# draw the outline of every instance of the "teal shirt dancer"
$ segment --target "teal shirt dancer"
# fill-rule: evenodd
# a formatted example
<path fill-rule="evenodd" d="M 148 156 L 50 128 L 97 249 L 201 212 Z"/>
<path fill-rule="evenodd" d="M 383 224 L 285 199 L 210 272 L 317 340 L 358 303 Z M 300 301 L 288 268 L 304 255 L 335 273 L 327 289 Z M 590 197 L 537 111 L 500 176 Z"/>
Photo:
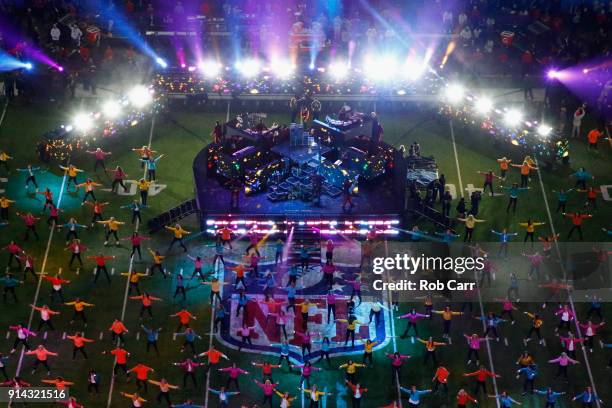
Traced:
<path fill-rule="evenodd" d="M 417 405 L 421 402 L 420 401 L 421 396 L 426 394 L 431 393 L 431 390 L 421 390 L 411 389 L 403 387 L 400 386 L 400 390 L 405 393 L 409 396 L 409 403 L 413 405 Z"/>

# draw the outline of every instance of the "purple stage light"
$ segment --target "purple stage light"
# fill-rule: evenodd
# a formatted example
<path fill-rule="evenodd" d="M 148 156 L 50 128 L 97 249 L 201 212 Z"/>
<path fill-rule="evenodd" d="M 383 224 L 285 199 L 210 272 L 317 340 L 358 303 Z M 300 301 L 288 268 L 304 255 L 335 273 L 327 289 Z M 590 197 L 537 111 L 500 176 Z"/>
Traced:
<path fill-rule="evenodd" d="M 559 78 L 560 74 L 558 71 L 554 70 L 549 70 L 547 74 L 548 78 L 552 79 L 556 79 Z"/>
<path fill-rule="evenodd" d="M 65 69 L 61 66 L 57 66 L 56 68 L 59 72 L 63 72 L 64 70 Z"/>

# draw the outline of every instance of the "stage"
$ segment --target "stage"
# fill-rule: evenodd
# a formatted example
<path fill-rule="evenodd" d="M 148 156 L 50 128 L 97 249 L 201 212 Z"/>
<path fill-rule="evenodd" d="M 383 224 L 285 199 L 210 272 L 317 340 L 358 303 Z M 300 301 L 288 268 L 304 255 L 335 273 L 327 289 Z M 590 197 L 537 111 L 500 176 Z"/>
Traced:
<path fill-rule="evenodd" d="M 387 144 L 350 129 L 351 123 L 343 130 L 326 128 L 323 122 L 316 128 L 306 131 L 298 124 L 283 128 L 263 129 L 245 128 L 243 124 L 253 122 L 251 117 L 225 124 L 230 129 L 224 138 L 205 147 L 197 156 L 193 165 L 196 188 L 196 201 L 201 217 L 202 230 L 210 230 L 212 225 L 251 223 L 285 225 L 293 223 L 308 222 L 312 225 L 348 225 L 350 230 L 363 234 L 373 228 L 391 233 L 390 225 L 397 225 L 406 210 L 406 183 L 407 161 L 402 152 Z M 355 128 L 363 129 L 362 122 L 355 121 Z M 242 126 L 236 129 L 231 126 L 239 121 Z"/>

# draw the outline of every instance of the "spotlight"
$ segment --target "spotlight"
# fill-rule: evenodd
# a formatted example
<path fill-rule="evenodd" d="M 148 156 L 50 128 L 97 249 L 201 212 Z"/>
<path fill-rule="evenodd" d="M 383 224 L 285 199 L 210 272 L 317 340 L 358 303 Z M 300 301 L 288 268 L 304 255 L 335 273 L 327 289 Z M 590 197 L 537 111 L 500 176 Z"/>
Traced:
<path fill-rule="evenodd" d="M 507 111 L 506 111 L 504 115 L 504 122 L 505 122 L 507 126 L 514 127 L 518 126 L 522 120 L 523 116 L 523 114 L 519 111 L 515 109 L 511 109 Z"/>
<path fill-rule="evenodd" d="M 144 107 L 146 105 L 151 102 L 152 98 L 151 92 L 143 85 L 138 85 L 131 90 L 128 94 L 128 98 L 133 105 L 138 108 Z"/>
<path fill-rule="evenodd" d="M 364 66 L 364 74 L 371 79 L 378 81 L 389 81 L 394 79 L 394 77 L 398 70 L 398 63 L 396 58 L 391 55 L 385 55 L 381 56 L 375 56 L 367 57 Z"/>
<path fill-rule="evenodd" d="M 547 75 L 549 79 L 556 79 L 560 78 L 561 74 L 559 71 L 553 69 L 548 71 Z"/>
<path fill-rule="evenodd" d="M 286 60 L 273 60 L 270 67 L 273 73 L 278 77 L 282 79 L 286 79 L 290 77 L 293 73 L 295 69 L 294 65 L 290 61 Z"/>
<path fill-rule="evenodd" d="M 33 64 L 31 62 L 27 62 L 24 64 L 24 68 L 27 70 L 31 70 L 33 68 Z"/>
<path fill-rule="evenodd" d="M 157 57 L 155 60 L 157 64 L 163 68 L 167 68 L 168 65 L 166 61 L 160 57 Z"/>
<path fill-rule="evenodd" d="M 196 67 L 194 66 L 189 66 L 188 69 L 189 72 L 194 72 L 196 69 Z"/>
<path fill-rule="evenodd" d="M 492 110 L 493 108 L 493 104 L 492 102 L 489 98 L 483 97 L 476 99 L 475 104 L 475 108 L 477 112 L 482 114 L 486 114 Z"/>
<path fill-rule="evenodd" d="M 538 128 L 537 131 L 539 135 L 545 137 L 549 136 L 552 130 L 553 129 L 549 126 L 545 124 L 541 124 Z"/>
<path fill-rule="evenodd" d="M 121 106 L 120 105 L 117 101 L 106 101 L 101 109 L 106 117 L 111 119 L 116 117 L 120 114 L 121 110 Z"/>
<path fill-rule="evenodd" d="M 198 68 L 202 73 L 204 76 L 209 77 L 216 77 L 219 73 L 221 69 L 221 68 L 220 64 L 215 61 L 211 60 L 207 60 L 209 61 L 203 61 L 198 63 Z"/>
<path fill-rule="evenodd" d="M 461 102 L 465 94 L 465 90 L 463 86 L 459 84 L 451 84 L 446 87 L 445 93 L 446 97 L 449 101 L 450 102 L 454 104 Z"/>
<path fill-rule="evenodd" d="M 331 76 L 337 80 L 343 79 L 344 78 L 348 75 L 349 71 L 349 67 L 347 63 L 343 62 L 335 62 L 331 64 L 330 63 L 328 70 Z"/>
<path fill-rule="evenodd" d="M 403 71 L 404 75 L 407 79 L 412 81 L 416 80 L 422 76 L 426 70 L 426 65 L 425 61 L 421 61 L 415 58 L 409 58 L 406 62 L 403 67 Z"/>
<path fill-rule="evenodd" d="M 236 67 L 241 74 L 246 77 L 249 78 L 255 77 L 261 70 L 260 62 L 255 59 L 247 59 L 236 63 Z"/>
<path fill-rule="evenodd" d="M 65 69 L 61 66 L 58 66 L 57 69 L 59 72 L 63 72 L 64 70 Z"/>
<path fill-rule="evenodd" d="M 93 127 L 93 120 L 91 116 L 91 115 L 84 113 L 79 113 L 74 117 L 73 124 L 74 128 L 78 130 L 78 131 L 85 132 L 89 130 Z"/>
<path fill-rule="evenodd" d="M 589 69 L 586 68 L 582 70 L 583 74 L 588 74 L 589 73 Z"/>
<path fill-rule="evenodd" d="M 182 63 L 180 64 L 181 68 L 184 68 L 182 69 L 186 68 L 186 64 L 185 63 Z"/>
<path fill-rule="evenodd" d="M 309 65 L 309 69 L 312 70 L 316 69 L 315 68 L 315 64 L 311 62 Z"/>

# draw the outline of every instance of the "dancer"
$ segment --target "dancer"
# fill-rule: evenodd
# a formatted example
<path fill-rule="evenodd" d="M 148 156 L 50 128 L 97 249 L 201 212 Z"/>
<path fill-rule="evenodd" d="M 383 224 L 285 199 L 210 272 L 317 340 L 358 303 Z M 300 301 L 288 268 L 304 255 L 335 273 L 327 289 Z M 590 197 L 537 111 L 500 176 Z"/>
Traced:
<path fill-rule="evenodd" d="M 449 370 L 440 363 L 437 368 L 431 381 L 434 382 L 433 391 L 434 394 L 437 394 L 440 387 L 444 389 L 444 396 L 448 396 L 448 378 L 450 374 Z"/>
<path fill-rule="evenodd" d="M 272 382 L 274 382 L 272 374 L 272 370 L 275 369 L 281 368 L 283 367 L 279 364 L 274 365 L 268 362 L 251 362 L 251 365 L 255 367 L 263 369 L 262 370 L 262 381 L 264 381 L 268 379 Z"/>
<path fill-rule="evenodd" d="M 551 387 L 546 388 L 548 389 L 533 390 L 536 394 L 541 395 L 545 397 L 546 403 L 544 408 L 555 408 L 557 400 L 559 399 L 559 397 L 566 394 L 565 392 L 557 392 L 553 391 Z"/>
<path fill-rule="evenodd" d="M 25 350 L 32 350 L 27 340 L 29 336 L 36 337 L 37 333 L 28 329 L 28 328 L 19 324 L 14 326 L 9 326 L 9 330 L 14 331 L 16 335 L 14 343 L 10 353 L 14 354 L 19 344 L 23 344 Z"/>
<path fill-rule="evenodd" d="M 299 381 L 299 387 L 303 386 L 305 381 L 307 387 L 310 387 L 310 378 L 313 372 L 317 371 L 321 371 L 321 369 L 317 367 L 314 367 L 310 361 L 307 361 L 303 364 L 295 364 L 291 365 L 291 368 L 297 368 L 301 370 L 301 377 Z"/>
<path fill-rule="evenodd" d="M 183 327 L 188 328 L 190 327 L 190 323 L 191 319 L 196 320 L 197 320 L 196 316 L 190 313 L 187 309 L 183 307 L 181 310 L 176 313 L 170 315 L 170 317 L 178 317 L 179 321 L 179 323 L 175 332 L 179 332 Z"/>
<path fill-rule="evenodd" d="M 304 388 L 300 387 L 299 390 L 307 394 L 310 400 L 309 408 L 320 408 L 320 403 L 321 397 L 334 395 L 331 393 L 323 392 L 318 390 L 318 386 L 316 384 L 309 388 Z"/>
<path fill-rule="evenodd" d="M 8 224 L 9 220 L 9 208 L 10 208 L 12 204 L 16 203 L 16 201 L 10 199 L 4 196 L 3 196 L 1 197 L 0 198 L 0 219 L 3 223 Z"/>
<path fill-rule="evenodd" d="M 153 347 L 158 357 L 159 356 L 159 352 L 158 348 L 157 343 L 159 336 L 159 332 L 162 331 L 162 327 L 154 328 L 149 328 L 144 325 L 141 325 L 141 329 L 145 332 L 147 344 L 146 347 L 146 352 L 149 353 L 150 348 Z"/>
<path fill-rule="evenodd" d="M 131 150 L 135 152 L 140 155 L 141 168 L 143 168 L 144 169 L 146 161 L 148 161 L 157 151 L 151 149 L 149 146 L 144 145 L 140 148 L 132 148 Z"/>
<path fill-rule="evenodd" d="M 2 249 L 7 251 L 9 253 L 9 257 L 7 265 L 8 269 L 12 267 L 13 260 L 16 260 L 17 263 L 19 268 L 23 267 L 19 258 L 19 254 L 21 254 L 25 252 L 20 246 L 16 244 L 16 242 L 12 240 L 9 244 L 2 248 Z"/>
<path fill-rule="evenodd" d="M 30 163 L 24 168 L 19 168 L 15 170 L 22 173 L 26 173 L 26 177 L 25 186 L 26 192 L 29 188 L 29 184 L 32 183 L 35 188 L 35 192 L 38 192 L 39 187 L 36 179 L 36 172 L 43 172 L 40 167 L 33 167 Z M 70 178 L 67 185 L 68 187 L 70 183 Z"/>
<path fill-rule="evenodd" d="M 77 177 L 78 173 L 79 173 L 83 172 L 84 171 L 71 164 L 66 167 L 67 166 L 63 166 L 59 165 L 60 169 L 64 171 L 64 175 L 67 176 L 67 182 L 66 187 L 69 188 L 71 183 L 73 183 L 75 188 L 75 191 L 78 190 L 78 184 Z"/>
<path fill-rule="evenodd" d="M 168 383 L 166 379 L 163 378 L 159 381 L 149 379 L 148 382 L 158 387 L 159 388 L 159 392 L 156 398 L 157 404 L 161 404 L 162 399 L 165 400 L 169 407 L 174 407 L 171 402 L 170 395 L 170 390 L 179 388 L 178 386 Z"/>
<path fill-rule="evenodd" d="M 420 403 L 421 396 L 432 392 L 432 390 L 430 389 L 421 390 L 417 390 L 416 386 L 412 385 L 410 389 L 400 386 L 400 391 L 406 393 L 409 397 L 408 404 L 409 402 L 409 407 L 418 407 Z"/>
<path fill-rule="evenodd" d="M 147 208 L 147 206 L 143 204 L 142 204 L 137 200 L 133 200 L 130 204 L 122 206 L 119 208 L 126 209 L 130 209 L 132 212 L 131 224 L 135 224 L 137 220 L 139 224 L 142 224 L 141 211 L 142 209 Z"/>
<path fill-rule="evenodd" d="M 209 387 L 209 391 L 219 397 L 219 408 L 224 408 L 229 407 L 229 397 L 241 394 L 239 391 L 233 392 L 226 391 L 224 387 L 222 387 L 218 390 Z M 197 406 L 188 401 L 184 404 L 177 405 L 173 405 L 174 408 L 186 408 L 205 407 L 203 406 Z"/>
<path fill-rule="evenodd" d="M 519 194 L 526 191 L 530 189 L 529 187 L 518 187 L 518 183 L 513 183 L 511 187 L 505 186 L 499 186 L 503 189 L 507 190 L 509 194 L 509 199 L 508 204 L 506 208 L 506 213 L 509 213 L 511 207 L 516 214 L 516 208 Z"/>
<path fill-rule="evenodd" d="M 24 242 L 29 240 L 29 233 L 32 232 L 38 242 L 40 238 L 36 230 L 36 222 L 40 220 L 40 218 L 34 216 L 30 213 L 24 214 L 25 213 L 16 212 L 16 215 L 20 217 L 24 221 L 26 229 L 24 238 Z"/>
<path fill-rule="evenodd" d="M 267 380 L 263 383 L 259 382 L 258 380 L 254 379 L 254 383 L 263 390 L 264 395 L 262 404 L 262 408 L 266 403 L 269 403 L 270 408 L 273 406 L 272 399 L 275 390 L 279 383 L 273 383 L 269 380 Z"/>
<path fill-rule="evenodd" d="M 141 246 L 142 241 L 150 240 L 150 237 L 140 235 L 137 231 L 134 231 L 131 236 L 122 238 L 121 241 L 130 241 L 132 247 L 130 255 L 130 259 L 133 258 L 136 252 L 138 253 L 139 260 L 142 261 Z"/>
<path fill-rule="evenodd" d="M 197 382 L 195 374 L 197 367 L 203 366 L 206 364 L 195 362 L 189 358 L 187 359 L 181 362 L 177 363 L 173 363 L 174 366 L 178 366 L 182 368 L 184 372 L 183 375 L 183 388 L 187 388 L 187 379 L 191 377 L 192 383 L 193 381 L 194 388 L 197 388 Z"/>
<path fill-rule="evenodd" d="M 487 172 L 479 171 L 476 172 L 484 176 L 483 193 L 486 193 L 487 186 L 488 188 L 489 186 L 491 198 L 492 196 L 493 198 L 494 194 L 493 180 L 496 178 L 503 181 L 503 177 L 498 176 L 492 171 L 494 170 L 488 170 Z"/>
<path fill-rule="evenodd" d="M 465 231 L 464 242 L 471 242 L 472 237 L 475 226 L 477 223 L 481 223 L 487 221 L 485 220 L 475 218 L 473 214 L 468 214 L 467 217 L 463 218 L 457 218 L 457 220 L 462 222 L 465 223 Z"/>
<path fill-rule="evenodd" d="M 77 332 L 72 336 L 69 335 L 65 338 L 73 342 L 72 360 L 75 360 L 77 352 L 81 353 L 85 359 L 88 359 L 87 353 L 85 351 L 85 344 L 94 342 L 95 340 L 84 337 L 83 333 Z"/>
<path fill-rule="evenodd" d="M 604 401 L 597 396 L 593 391 L 591 386 L 587 386 L 585 390 L 581 393 L 572 398 L 572 401 L 577 401 L 582 402 L 582 408 L 593 408 L 595 401 L 599 401 L 602 405 Z"/>
<path fill-rule="evenodd" d="M 582 228 L 582 224 L 585 219 L 592 218 L 592 214 L 584 214 L 578 211 L 574 213 L 561 213 L 566 218 L 570 218 L 572 222 L 572 226 L 568 232 L 567 239 L 570 239 L 574 231 L 577 230 L 581 241 L 583 240 Z"/>
<path fill-rule="evenodd" d="M 520 170 L 521 180 L 520 187 L 527 187 L 528 185 L 530 173 L 533 170 L 538 170 L 538 168 L 534 166 L 528 160 L 524 160 L 522 164 L 510 164 L 511 167 L 519 168 Z"/>
<path fill-rule="evenodd" d="M 40 308 L 32 304 L 29 306 L 40 313 L 40 318 L 38 326 L 36 331 L 40 332 L 43 326 L 47 326 L 50 330 L 54 331 L 55 329 L 51 321 L 52 316 L 61 314 L 60 312 L 52 310 L 44 303 Z"/>
<path fill-rule="evenodd" d="M 149 272 L 149 276 L 153 276 L 155 272 L 155 270 L 159 270 L 165 279 L 167 278 L 166 271 L 165 273 L 165 269 L 162 264 L 162 263 L 166 256 L 162 256 L 158 250 L 155 250 L 155 251 L 150 248 L 148 248 L 149 252 L 151 255 L 153 259 L 153 264 L 150 268 Z"/>
<path fill-rule="evenodd" d="M 122 273 L 120 274 L 123 276 L 127 276 L 129 281 L 129 284 L 128 295 L 132 295 L 132 290 L 135 290 L 138 295 L 140 295 L 141 294 L 139 286 L 139 282 L 141 278 L 145 278 L 149 276 L 149 275 L 132 270 L 133 271 Z"/>
<path fill-rule="evenodd" d="M 104 246 L 107 246 L 110 236 L 113 235 L 116 241 L 116 246 L 120 246 L 120 240 L 117 234 L 120 226 L 125 224 L 125 222 L 117 221 L 114 217 L 110 217 L 108 220 L 100 221 L 96 222 L 105 226 L 107 230 L 105 236 Z"/>
<path fill-rule="evenodd" d="M 188 327 L 182 332 L 178 332 L 173 335 L 178 336 L 184 336 L 184 341 L 180 349 L 180 353 L 184 352 L 187 348 L 189 346 L 194 356 L 197 354 L 195 344 L 196 339 L 202 339 L 202 337 L 195 332 L 192 328 Z"/>
<path fill-rule="evenodd" d="M 584 323 L 579 323 L 580 328 L 584 331 L 585 340 L 585 344 L 589 349 L 590 352 L 593 353 L 594 341 L 597 331 L 605 325 L 603 321 L 597 324 L 595 324 L 589 319 L 586 324 Z"/>
<path fill-rule="evenodd" d="M 392 382 L 396 380 L 401 383 L 401 368 L 403 364 L 403 360 L 411 358 L 411 356 L 407 355 L 403 355 L 398 352 L 392 353 L 394 354 L 386 353 L 387 358 L 391 359 L 392 375 Z"/>
<path fill-rule="evenodd" d="M 526 395 L 528 392 L 532 394 L 534 393 L 534 381 L 538 374 L 537 365 L 533 364 L 520 368 L 516 373 L 516 377 L 518 380 L 522 374 L 524 378 L 522 396 Z"/>
<path fill-rule="evenodd" d="M 457 404 L 457 408 L 466 408 L 468 403 L 469 402 L 478 403 L 478 401 L 467 393 L 464 389 L 460 389 L 456 397 Z"/>
<path fill-rule="evenodd" d="M 531 280 L 535 277 L 536 281 L 540 282 L 541 280 L 540 271 L 540 267 L 545 259 L 546 258 L 537 251 L 531 255 L 524 253 L 520 254 L 529 259 L 530 263 L 530 269 L 528 273 L 528 279 Z"/>
<path fill-rule="evenodd" d="M 352 392 L 352 407 L 355 408 L 359 408 L 361 405 L 361 400 L 366 393 L 368 392 L 368 389 L 363 387 L 358 383 L 354 384 L 350 381 L 349 380 L 345 380 L 345 382 L 351 390 Z"/>
<path fill-rule="evenodd" d="M 557 212 L 557 214 L 560 210 L 563 214 L 564 213 L 566 212 L 566 205 L 568 200 L 568 196 L 570 192 L 574 191 L 574 187 L 566 190 L 562 188 L 560 190 L 556 191 L 557 190 L 552 190 L 552 192 L 556 194 L 557 200 L 557 206 L 555 212 Z"/>
<path fill-rule="evenodd" d="M 559 339 L 566 352 L 568 356 L 575 359 L 576 357 L 576 351 L 577 345 L 584 342 L 584 338 L 576 338 L 572 332 L 569 332 L 567 336 L 563 336 L 559 335 Z"/>
<path fill-rule="evenodd" d="M 458 316 L 463 315 L 463 312 L 452 311 L 449 306 L 445 306 L 444 310 L 432 310 L 431 313 L 437 314 L 442 316 L 443 322 L 443 338 L 450 339 L 450 329 L 453 316 Z"/>
<path fill-rule="evenodd" d="M 116 256 L 105 256 L 101 252 L 96 256 L 90 256 L 86 259 L 95 260 L 96 264 L 94 275 L 94 283 L 96 283 L 101 272 L 104 272 L 106 278 L 109 284 L 111 283 L 111 279 L 106 266 L 106 261 L 111 260 L 116 258 Z"/>
<path fill-rule="evenodd" d="M 9 293 L 11 294 L 15 303 L 19 303 L 16 293 L 15 288 L 24 282 L 14 278 L 12 274 L 6 273 L 5 277 L 1 278 L 0 281 L 2 281 L 3 287 L 3 301 L 6 302 Z"/>
<path fill-rule="evenodd" d="M 120 166 L 116 166 L 115 169 L 109 170 L 104 169 L 108 173 L 113 173 L 113 181 L 111 185 L 111 192 L 118 192 L 118 188 L 119 184 L 123 189 L 125 193 L 128 191 L 127 187 L 124 182 L 125 178 L 129 176 L 126 174 Z"/>
<path fill-rule="evenodd" d="M 150 189 L 153 184 L 152 182 L 147 181 L 143 178 L 141 178 L 138 182 L 138 188 L 140 196 L 140 204 L 145 207 L 147 206 L 148 198 L 148 194 Z"/>
<path fill-rule="evenodd" d="M 48 363 L 48 357 L 53 356 L 58 356 L 58 353 L 53 352 L 48 350 L 42 345 L 38 345 L 37 349 L 30 350 L 25 352 L 25 355 L 35 355 L 36 359 L 33 364 L 33 369 L 32 367 L 31 375 L 35 373 L 39 365 L 43 365 L 47 370 L 47 375 L 50 375 L 51 369 Z"/>
<path fill-rule="evenodd" d="M 78 239 L 78 228 L 86 229 L 88 226 L 79 224 L 75 218 L 70 218 L 68 222 L 64 224 L 57 225 L 57 229 L 65 228 L 67 229 L 66 242 L 67 247 L 72 240 Z"/>
<path fill-rule="evenodd" d="M 487 395 L 486 381 L 488 377 L 493 377 L 500 378 L 501 376 L 485 369 L 484 365 L 480 365 L 479 369 L 476 371 L 471 373 L 467 373 L 462 376 L 467 377 L 476 377 L 476 382 L 473 391 L 474 395 L 478 395 L 480 389 L 484 390 L 483 391 L 484 395 Z"/>
<path fill-rule="evenodd" d="M 61 302 L 65 302 L 63 294 L 63 290 L 62 285 L 71 283 L 71 281 L 66 279 L 60 278 L 60 273 L 58 273 L 54 276 L 42 275 L 42 279 L 44 279 L 52 284 L 50 296 L 52 302 L 56 301 L 55 300 L 55 296 L 57 295 Z"/>
<path fill-rule="evenodd" d="M 74 312 L 72 317 L 70 321 L 70 325 L 74 323 L 79 316 L 83 322 L 85 327 L 87 327 L 87 319 L 84 312 L 86 307 L 93 307 L 96 305 L 83 301 L 77 297 L 74 301 L 64 303 L 64 305 L 69 306 L 73 306 Z"/>
<path fill-rule="evenodd" d="M 142 321 L 145 312 L 147 312 L 151 318 L 153 318 L 152 309 L 152 305 L 153 301 L 162 301 L 160 297 L 151 296 L 148 292 L 144 291 L 142 295 L 135 296 L 131 296 L 130 299 L 135 300 L 140 300 L 142 302 L 139 316 Z"/>
<path fill-rule="evenodd" d="M 101 166 L 104 171 L 107 172 L 104 160 L 106 156 L 112 155 L 112 152 L 107 152 L 98 147 L 94 150 L 93 151 L 87 150 L 86 153 L 93 155 L 95 159 L 94 166 L 94 172 L 98 172 L 97 171 L 98 166 Z"/>
<path fill-rule="evenodd" d="M 495 398 L 499 401 L 500 405 L 501 408 L 509 408 L 514 404 L 518 405 L 522 405 L 521 403 L 511 398 L 506 391 L 504 391 L 500 394 L 494 395 L 488 395 L 490 399 L 491 398 Z"/>
<path fill-rule="evenodd" d="M 580 362 L 571 358 L 563 351 L 560 356 L 547 362 L 551 363 L 558 364 L 558 369 L 556 374 L 555 379 L 563 375 L 566 381 L 569 381 L 568 374 L 568 367 L 571 363 L 573 365 L 580 364 Z"/>
<path fill-rule="evenodd" d="M 400 337 L 400 338 L 405 339 L 409 335 L 410 329 L 414 329 L 414 336 L 417 337 L 419 336 L 419 332 L 417 326 L 417 320 L 424 318 L 428 318 L 431 316 L 428 314 L 424 314 L 418 313 L 414 307 L 410 312 L 403 315 L 396 317 L 399 319 L 408 319 L 406 326 L 406 328 Z"/>
<path fill-rule="evenodd" d="M 570 177 L 572 177 L 576 179 L 575 188 L 581 187 L 579 188 L 583 190 L 587 189 L 586 182 L 589 180 L 594 180 L 595 178 L 592 174 L 587 171 L 584 167 L 580 167 L 575 173 L 570 174 L 569 178 Z"/>
<path fill-rule="evenodd" d="M 342 364 L 337 368 L 341 370 L 344 369 L 345 373 L 345 378 L 346 380 L 352 382 L 350 383 L 355 383 L 356 381 L 356 377 L 358 368 L 368 367 L 364 364 L 362 364 L 353 362 L 353 360 L 349 359 L 346 363 Z"/>
<path fill-rule="evenodd" d="M 526 231 L 526 233 L 524 237 L 523 242 L 526 243 L 528 239 L 530 239 L 533 246 L 534 239 L 534 235 L 536 227 L 547 224 L 543 222 L 532 221 L 531 217 L 529 217 L 526 222 L 523 223 L 519 223 L 519 226 L 524 227 Z"/>
<path fill-rule="evenodd" d="M 480 366 L 479 353 L 481 343 L 489 340 L 486 334 L 482 338 L 475 333 L 470 336 L 464 333 L 464 337 L 466 338 L 468 347 L 468 352 L 466 360 L 467 365 L 471 364 L 473 356 L 476 366 Z"/>
<path fill-rule="evenodd" d="M 114 320 L 111 325 L 108 329 L 111 333 L 111 340 L 116 343 L 117 339 L 119 339 L 121 343 L 125 343 L 124 334 L 125 333 L 129 333 L 129 331 L 125 326 L 122 321 L 118 319 L 114 319 Z"/>
<path fill-rule="evenodd" d="M 149 157 L 146 159 L 141 159 L 141 160 L 145 165 L 147 173 L 147 179 L 149 182 L 154 181 L 156 181 L 156 175 L 157 163 L 160 159 L 164 157 L 164 153 L 155 158 L 151 157 Z"/>
<path fill-rule="evenodd" d="M 110 354 L 114 356 L 114 361 L 113 376 L 118 376 L 119 370 L 123 370 L 123 371 L 128 379 L 130 378 L 130 372 L 127 368 L 127 359 L 130 355 L 130 353 L 119 345 L 110 351 L 103 351 L 102 354 Z"/>
<path fill-rule="evenodd" d="M 188 235 L 192 233 L 191 232 L 184 230 L 181 225 L 177 223 L 174 227 L 171 227 L 167 226 L 164 228 L 172 232 L 173 232 L 174 236 L 169 246 L 168 250 L 169 252 L 177 241 L 184 250 L 184 252 L 187 252 L 187 249 L 184 243 L 183 239 L 184 235 Z"/>
<path fill-rule="evenodd" d="M 425 346 L 426 350 L 424 357 L 423 364 L 427 364 L 428 360 L 431 358 L 433 362 L 434 367 L 438 365 L 438 361 L 435 352 L 438 346 L 447 346 L 447 343 L 441 342 L 435 342 L 431 336 L 426 340 L 419 338 L 416 339 Z"/>
<path fill-rule="evenodd" d="M 496 231 L 492 228 L 490 232 L 499 237 L 500 247 L 498 253 L 498 257 L 503 253 L 506 258 L 508 254 L 508 245 L 512 237 L 517 236 L 519 233 L 512 232 L 508 232 L 505 227 L 501 232 Z"/>
<path fill-rule="evenodd" d="M 148 376 L 150 372 L 156 372 L 153 368 L 143 364 L 139 362 L 127 372 L 131 373 L 135 373 L 136 379 L 137 390 L 140 391 L 142 387 L 145 393 L 148 393 Z"/>
<path fill-rule="evenodd" d="M 95 228 L 96 222 L 100 222 L 104 220 L 103 215 L 104 206 L 105 208 L 109 203 L 110 202 L 105 202 L 101 203 L 96 200 L 94 201 L 88 201 L 84 203 L 92 208 L 92 211 L 91 228 Z"/>
<path fill-rule="evenodd" d="M 143 403 L 147 402 L 147 400 L 139 396 L 138 393 L 128 394 L 130 393 L 120 392 L 120 396 L 121 395 L 131 400 L 131 406 L 135 408 L 139 408 L 142 407 Z"/>
<path fill-rule="evenodd" d="M 94 192 L 96 187 L 100 187 L 103 185 L 102 184 L 94 182 L 91 178 L 87 178 L 85 182 L 80 184 L 76 184 L 76 188 L 84 188 L 85 194 L 81 205 L 84 205 L 88 198 L 90 197 L 92 201 L 96 201 L 95 193 Z"/>
<path fill-rule="evenodd" d="M 349 337 L 351 340 L 351 347 L 354 348 L 355 346 L 355 333 L 358 325 L 368 325 L 364 322 L 359 322 L 354 315 L 350 315 L 347 319 L 336 319 L 336 322 L 345 323 L 347 324 L 345 337 L 345 341 L 344 346 L 348 345 Z"/>

